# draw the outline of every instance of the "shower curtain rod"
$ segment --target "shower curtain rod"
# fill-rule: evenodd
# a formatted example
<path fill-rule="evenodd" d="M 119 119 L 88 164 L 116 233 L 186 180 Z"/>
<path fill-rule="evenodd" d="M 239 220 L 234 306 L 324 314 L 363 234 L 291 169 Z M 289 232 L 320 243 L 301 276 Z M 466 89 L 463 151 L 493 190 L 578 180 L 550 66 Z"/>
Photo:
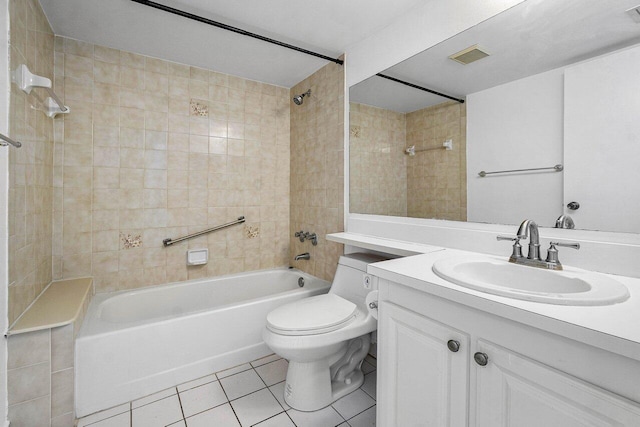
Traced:
<path fill-rule="evenodd" d="M 424 91 L 443 97 L 456 101 L 460 103 L 464 103 L 465 101 L 464 99 L 456 98 L 452 96 L 448 95 L 417 85 L 408 82 L 392 77 L 379 73 L 378 72 L 377 76 L 399 83 L 404 85 Z"/>
<path fill-rule="evenodd" d="M 167 12 L 203 23 L 216 27 L 260 40 L 300 52 L 342 65 L 345 64 L 343 60 L 324 55 L 286 43 L 263 36 L 235 27 L 184 11 L 151 1 L 145 0 L 131 0 L 131 1 Z"/>

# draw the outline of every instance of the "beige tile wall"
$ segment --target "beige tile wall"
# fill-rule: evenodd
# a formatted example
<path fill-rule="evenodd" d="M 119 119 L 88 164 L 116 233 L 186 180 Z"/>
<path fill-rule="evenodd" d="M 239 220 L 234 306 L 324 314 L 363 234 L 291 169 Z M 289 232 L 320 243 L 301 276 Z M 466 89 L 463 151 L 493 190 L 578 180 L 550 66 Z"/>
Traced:
<path fill-rule="evenodd" d="M 53 271 L 55 279 L 93 275 L 97 292 L 125 289 L 209 276 L 287 265 L 289 257 L 289 90 L 228 75 L 56 36 L 55 69 L 56 80 L 73 112 L 56 124 L 54 223 Z M 233 220 L 242 215 L 246 217 L 247 223 L 166 248 L 162 247 L 162 239 L 180 236 Z M 187 248 L 209 248 L 210 261 L 207 266 L 186 267 Z"/>
<path fill-rule="evenodd" d="M 54 427 L 70 427 L 74 425 L 74 344 L 86 312 L 90 299 L 87 297 L 75 322 L 64 326 L 8 336 L 7 386 L 8 392 L 8 414 L 12 426 L 21 427 L 49 426 Z"/>
<path fill-rule="evenodd" d="M 401 216 L 407 216 L 407 161 L 407 157 L 404 153 L 406 141 L 406 114 L 355 103 L 350 103 L 350 212 L 356 213 Z"/>
<path fill-rule="evenodd" d="M 9 283 L 8 320 L 11 325 L 51 280 L 52 229 L 53 165 L 53 122 L 40 110 L 47 95 L 42 89 L 34 89 L 30 95 L 26 95 L 15 84 L 11 84 L 10 102 L 9 131 L 11 137 L 23 143 L 21 148 L 9 147 L 9 207 L 8 211 L 9 235 Z M 14 70 L 21 64 L 26 64 L 33 73 L 50 78 L 54 76 L 54 36 L 37 0 L 9 1 L 10 21 L 10 64 L 4 64 Z"/>
<path fill-rule="evenodd" d="M 311 96 L 304 98 L 304 103 L 299 106 L 290 101 L 291 119 L 291 263 L 298 268 L 327 280 L 331 280 L 335 272 L 338 259 L 343 252 L 343 246 L 325 239 L 326 234 L 343 230 L 344 214 L 344 67 L 332 63 L 324 67 L 291 89 L 290 98 L 311 89 Z M 318 236 L 318 246 L 312 246 L 311 241 L 300 242 L 292 233 L 300 230 L 315 232 Z M 312 255 L 310 260 L 293 261 L 294 255 L 308 251 Z"/>
<path fill-rule="evenodd" d="M 440 149 L 418 153 L 407 161 L 407 186 L 408 216 L 413 217 L 466 221 L 466 105 L 455 102 L 449 102 L 407 114 L 407 146 L 415 145 L 416 149 L 436 147 L 440 147 L 445 140 L 449 139 L 453 140 L 453 150 L 449 151 Z"/>

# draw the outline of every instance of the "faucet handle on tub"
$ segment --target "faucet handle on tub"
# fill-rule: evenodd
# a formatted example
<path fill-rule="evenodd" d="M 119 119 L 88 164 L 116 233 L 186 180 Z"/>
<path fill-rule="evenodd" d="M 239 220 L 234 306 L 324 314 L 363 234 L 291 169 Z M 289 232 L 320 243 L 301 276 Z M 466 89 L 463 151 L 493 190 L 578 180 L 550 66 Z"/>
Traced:
<path fill-rule="evenodd" d="M 516 259 L 523 257 L 522 252 L 522 247 L 519 242 L 522 238 L 519 236 L 511 237 L 513 236 L 499 236 L 495 236 L 498 241 L 514 241 L 512 253 L 509 260 L 511 262 L 515 262 Z"/>

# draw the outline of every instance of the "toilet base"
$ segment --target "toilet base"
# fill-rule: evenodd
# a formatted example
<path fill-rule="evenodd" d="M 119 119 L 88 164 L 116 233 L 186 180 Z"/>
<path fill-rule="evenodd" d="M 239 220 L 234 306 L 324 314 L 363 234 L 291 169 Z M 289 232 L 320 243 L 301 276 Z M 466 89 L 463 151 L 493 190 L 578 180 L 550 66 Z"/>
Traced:
<path fill-rule="evenodd" d="M 364 375 L 361 369 L 362 362 L 368 353 L 370 345 L 370 336 L 368 334 L 348 342 L 341 354 L 335 355 L 333 360 L 327 359 L 310 362 L 301 362 L 289 361 L 284 393 L 285 402 L 292 408 L 302 411 L 315 411 L 328 406 L 335 401 L 359 388 L 364 383 Z"/>

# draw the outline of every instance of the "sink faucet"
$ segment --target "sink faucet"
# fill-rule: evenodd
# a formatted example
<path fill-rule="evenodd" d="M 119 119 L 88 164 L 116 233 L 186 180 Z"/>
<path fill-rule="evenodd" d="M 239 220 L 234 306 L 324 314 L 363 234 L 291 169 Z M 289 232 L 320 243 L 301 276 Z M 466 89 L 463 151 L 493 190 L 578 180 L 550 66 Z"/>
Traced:
<path fill-rule="evenodd" d="M 552 242 L 551 241 L 546 260 L 542 260 L 540 256 L 540 247 L 538 226 L 533 220 L 524 220 L 517 230 L 516 237 L 506 236 L 497 236 L 497 240 L 504 240 L 513 241 L 513 251 L 508 262 L 530 266 L 555 270 L 562 270 L 563 268 L 558 259 L 558 254 L 557 247 L 567 247 L 575 249 L 579 249 L 581 244 L 570 242 Z M 529 250 L 526 259 L 522 253 L 522 248 L 519 242 L 522 239 L 529 239 Z"/>
<path fill-rule="evenodd" d="M 307 253 L 303 253 L 295 256 L 294 260 L 296 261 L 301 260 L 308 260 L 310 259 L 310 255 L 307 251 Z"/>
<path fill-rule="evenodd" d="M 575 228 L 575 224 L 573 220 L 569 215 L 564 214 L 560 216 L 559 216 L 557 220 L 556 221 L 555 228 L 560 228 L 573 229 Z"/>
<path fill-rule="evenodd" d="M 522 222 L 516 234 L 519 239 L 525 239 L 529 238 L 529 250 L 527 258 L 531 260 L 541 260 L 540 255 L 540 249 L 539 236 L 538 225 L 532 220 L 527 219 Z"/>

